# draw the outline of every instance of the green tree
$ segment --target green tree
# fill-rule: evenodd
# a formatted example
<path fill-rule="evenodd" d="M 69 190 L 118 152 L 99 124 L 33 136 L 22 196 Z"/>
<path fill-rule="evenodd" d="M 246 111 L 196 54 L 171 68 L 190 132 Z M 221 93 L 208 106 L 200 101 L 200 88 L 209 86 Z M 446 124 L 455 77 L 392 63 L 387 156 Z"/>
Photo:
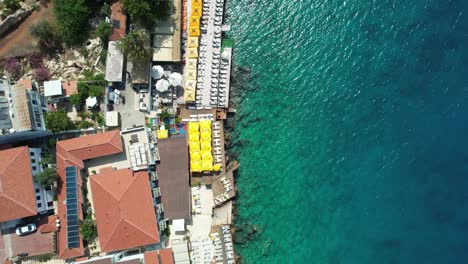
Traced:
<path fill-rule="evenodd" d="M 34 175 L 34 181 L 44 187 L 51 186 L 57 181 L 58 177 L 56 172 L 55 169 L 49 168 L 45 168 L 43 171 L 38 173 Z"/>
<path fill-rule="evenodd" d="M 74 124 L 70 118 L 68 117 L 67 112 L 63 110 L 58 110 L 60 111 L 46 113 L 45 122 L 46 128 L 52 132 L 56 133 L 62 131 L 71 130 L 76 128 Z"/>
<path fill-rule="evenodd" d="M 54 164 L 56 163 L 56 159 L 55 155 L 51 154 L 53 153 L 48 152 L 47 153 L 43 153 L 41 158 L 41 162 L 39 163 L 44 164 Z"/>
<path fill-rule="evenodd" d="M 96 32 L 97 36 L 100 38 L 103 45 L 104 46 L 107 44 L 108 40 L 112 33 L 112 26 L 108 23 L 104 21 L 101 21 L 98 25 Z"/>
<path fill-rule="evenodd" d="M 117 47 L 123 54 L 127 55 L 129 59 L 139 62 L 144 62 L 148 61 L 152 54 L 152 49 L 149 45 L 149 36 L 145 30 L 139 29 L 129 33 L 124 37 L 117 43 Z"/>
<path fill-rule="evenodd" d="M 67 46 L 77 46 L 83 44 L 86 40 L 88 36 L 89 30 L 89 23 L 90 11 L 86 4 L 86 0 L 53 0 L 54 6 L 54 13 L 57 21 L 59 36 L 62 40 Z"/>
<path fill-rule="evenodd" d="M 171 13 L 172 5 L 170 0 L 122 0 L 124 8 L 131 17 L 139 24 L 150 30 L 154 26 L 158 19 L 163 20 L 168 18 Z"/>
<path fill-rule="evenodd" d="M 94 239 L 97 235 L 97 229 L 96 222 L 92 219 L 91 215 L 88 215 L 84 220 L 80 220 L 80 229 L 82 237 L 82 238 L 88 242 L 90 242 L 94 240 Z"/>
<path fill-rule="evenodd" d="M 79 128 L 82 129 L 86 129 L 92 127 L 93 127 L 93 123 L 90 122 L 86 120 L 81 120 L 78 125 Z"/>
<path fill-rule="evenodd" d="M 77 93 L 70 95 L 69 100 L 72 105 L 77 108 L 81 108 L 81 107 L 83 104 L 83 99 L 80 93 Z"/>
<path fill-rule="evenodd" d="M 56 49 L 60 48 L 61 44 L 56 32 L 56 30 L 48 21 L 44 20 L 35 25 L 30 30 L 31 35 L 37 39 L 39 49 L 43 52 L 49 53 L 54 51 Z"/>

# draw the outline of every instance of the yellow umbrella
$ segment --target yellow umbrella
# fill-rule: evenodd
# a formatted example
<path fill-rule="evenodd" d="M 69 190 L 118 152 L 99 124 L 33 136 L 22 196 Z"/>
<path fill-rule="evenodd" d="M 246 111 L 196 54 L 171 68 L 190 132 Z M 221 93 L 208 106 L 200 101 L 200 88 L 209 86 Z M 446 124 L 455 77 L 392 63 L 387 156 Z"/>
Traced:
<path fill-rule="evenodd" d="M 201 156 L 200 152 L 195 152 L 191 154 L 191 161 L 201 161 Z"/>
<path fill-rule="evenodd" d="M 202 10 L 201 6 L 192 5 L 192 9 L 191 16 L 197 16 L 201 17 L 202 15 Z"/>
<path fill-rule="evenodd" d="M 188 128 L 189 132 L 194 132 L 198 133 L 199 129 L 199 122 L 192 122 L 194 121 L 188 123 Z"/>
<path fill-rule="evenodd" d="M 202 2 L 202 0 L 192 0 L 192 6 L 201 6 Z"/>
<path fill-rule="evenodd" d="M 213 170 L 216 171 L 220 171 L 221 167 L 221 165 L 219 164 L 214 164 L 213 166 Z"/>
<path fill-rule="evenodd" d="M 212 156 L 211 151 L 205 150 L 201 153 L 202 156 L 202 160 L 212 160 Z"/>
<path fill-rule="evenodd" d="M 190 26 L 189 31 L 189 36 L 193 37 L 197 37 L 200 36 L 200 27 L 194 26 Z"/>
<path fill-rule="evenodd" d="M 193 90 L 193 92 L 196 88 L 196 81 L 192 80 L 187 80 L 185 84 L 185 90 Z M 198 128 L 197 129 L 198 131 Z"/>
<path fill-rule="evenodd" d="M 187 53 L 188 58 L 195 59 L 193 58 L 198 58 L 198 49 L 193 47 L 191 48 L 186 49 L 188 50 L 188 55 Z"/>
<path fill-rule="evenodd" d="M 201 149 L 205 151 L 211 151 L 211 142 L 207 141 L 202 141 L 201 144 Z"/>
<path fill-rule="evenodd" d="M 197 59 L 195 58 L 191 59 L 187 59 L 187 61 L 186 68 L 192 70 L 197 70 Z"/>
<path fill-rule="evenodd" d="M 198 16 L 194 16 L 192 15 L 189 20 L 190 27 L 191 26 L 200 27 L 200 17 Z M 197 45 L 196 45 L 198 48 L 198 42 L 197 40 Z M 189 46 L 190 44 L 190 38 L 189 40 Z"/>
<path fill-rule="evenodd" d="M 157 135 L 158 139 L 164 139 L 168 138 L 168 130 L 157 130 Z"/>
<path fill-rule="evenodd" d="M 200 123 L 200 130 L 203 131 L 210 131 L 211 129 L 211 120 L 201 120 Z"/>
<path fill-rule="evenodd" d="M 198 151 L 200 150 L 200 146 L 199 142 L 193 141 L 191 141 L 189 145 L 191 151 L 197 150 Z"/>
<path fill-rule="evenodd" d="M 188 69 L 186 72 L 186 80 L 196 80 L 197 78 L 197 70 L 192 70 Z"/>
<path fill-rule="evenodd" d="M 199 142 L 199 135 L 201 134 L 197 133 L 189 133 L 189 141 L 192 142 Z"/>
<path fill-rule="evenodd" d="M 195 91 L 193 90 L 185 90 L 184 93 L 184 101 L 187 102 L 194 102 L 195 100 Z"/>
<path fill-rule="evenodd" d="M 194 172 L 201 172 L 202 170 L 201 163 L 198 161 L 195 161 L 191 162 L 191 171 Z"/>
<path fill-rule="evenodd" d="M 188 47 L 198 47 L 199 45 L 199 38 L 197 37 L 188 37 Z M 198 20 L 199 22 L 199 18 L 198 16 Z"/>
<path fill-rule="evenodd" d="M 201 138 L 206 139 L 211 139 L 211 131 L 207 130 L 209 131 L 202 131 L 201 134 Z"/>
<path fill-rule="evenodd" d="M 212 163 L 208 161 L 202 161 L 202 170 L 205 171 L 211 171 L 213 167 Z"/>

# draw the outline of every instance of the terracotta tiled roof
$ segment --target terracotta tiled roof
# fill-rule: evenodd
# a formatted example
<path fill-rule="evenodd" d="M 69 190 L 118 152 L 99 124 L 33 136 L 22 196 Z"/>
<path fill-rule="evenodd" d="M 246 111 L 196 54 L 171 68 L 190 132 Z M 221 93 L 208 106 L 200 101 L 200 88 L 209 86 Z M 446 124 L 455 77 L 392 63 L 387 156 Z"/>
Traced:
<path fill-rule="evenodd" d="M 149 251 L 144 253 L 144 264 L 159 264 L 159 260 L 158 251 Z"/>
<path fill-rule="evenodd" d="M 159 250 L 160 260 L 161 264 L 174 264 L 174 258 L 173 253 L 171 248 L 167 248 L 165 249 L 161 249 Z"/>
<path fill-rule="evenodd" d="M 35 195 L 33 184 L 32 174 L 29 155 L 29 150 L 27 146 L 15 148 L 0 151 L 0 222 L 12 220 L 35 215 L 37 214 Z"/>
<path fill-rule="evenodd" d="M 27 89 L 32 90 L 32 80 L 30 79 L 21 79 L 23 80 L 18 80 L 18 82 L 17 83 Z"/>
<path fill-rule="evenodd" d="M 92 194 L 101 250 L 107 252 L 127 249 L 159 242 L 159 236 L 149 182 L 148 173 L 145 171 L 135 172 L 129 169 L 124 169 L 91 176 L 90 179 Z"/>
<path fill-rule="evenodd" d="M 64 90 L 64 94 L 67 96 L 69 96 L 73 94 L 77 93 L 77 81 L 75 80 L 70 81 L 70 80 L 68 81 L 63 81 L 62 84 L 62 89 Z"/>
<path fill-rule="evenodd" d="M 126 35 L 126 20 L 127 22 L 126 16 L 123 11 L 123 6 L 120 2 L 116 1 L 118 2 L 113 3 L 111 7 L 111 24 L 113 27 L 112 33 L 110 37 L 109 36 L 109 41 L 115 41 L 119 40 L 124 36 Z"/>
<path fill-rule="evenodd" d="M 112 131 L 99 134 L 81 137 L 57 142 L 57 173 L 61 180 L 62 184 L 58 189 L 58 215 L 61 221 L 61 226 L 58 232 L 57 240 L 59 258 L 66 259 L 79 257 L 85 255 L 81 238 L 79 248 L 67 248 L 67 231 L 66 206 L 64 203 L 66 200 L 66 189 L 62 187 L 65 182 L 65 168 L 69 166 L 76 166 L 79 170 L 84 168 L 83 160 L 110 155 L 122 152 L 122 144 L 119 131 Z M 78 192 L 78 202 L 83 204 L 82 192 Z M 78 210 L 79 219 L 83 219 L 83 213 L 79 205 Z M 82 179 L 78 176 L 78 190 L 82 185 Z"/>
<path fill-rule="evenodd" d="M 56 221 L 58 218 L 59 217 L 55 215 L 53 216 L 48 216 L 40 219 L 39 226 L 38 230 L 41 232 L 39 233 L 48 233 L 57 231 Z"/>

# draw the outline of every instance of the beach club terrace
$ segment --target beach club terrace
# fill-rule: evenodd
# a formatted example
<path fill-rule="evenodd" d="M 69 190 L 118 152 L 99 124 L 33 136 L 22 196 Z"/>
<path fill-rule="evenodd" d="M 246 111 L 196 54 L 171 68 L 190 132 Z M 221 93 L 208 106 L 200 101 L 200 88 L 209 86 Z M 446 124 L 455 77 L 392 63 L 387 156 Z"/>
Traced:
<path fill-rule="evenodd" d="M 174 264 L 174 254 L 172 248 L 166 248 L 157 250 L 147 251 L 143 253 L 133 251 L 129 252 L 130 251 L 114 254 L 110 254 L 103 256 L 94 257 L 90 259 L 82 258 L 84 259 L 78 259 L 74 264 L 78 263 L 83 264 Z"/>
<path fill-rule="evenodd" d="M 119 131 L 112 131 L 104 133 L 76 138 L 62 141 L 58 141 L 56 146 L 57 172 L 59 179 L 57 200 L 58 198 L 58 216 L 61 223 L 61 226 L 57 233 L 57 248 L 59 258 L 66 259 L 73 259 L 84 255 L 83 241 L 79 229 L 79 221 L 83 219 L 82 205 L 84 202 L 82 188 L 83 183 L 81 173 L 85 166 L 85 161 L 95 158 L 117 154 L 123 151 L 122 143 Z"/>

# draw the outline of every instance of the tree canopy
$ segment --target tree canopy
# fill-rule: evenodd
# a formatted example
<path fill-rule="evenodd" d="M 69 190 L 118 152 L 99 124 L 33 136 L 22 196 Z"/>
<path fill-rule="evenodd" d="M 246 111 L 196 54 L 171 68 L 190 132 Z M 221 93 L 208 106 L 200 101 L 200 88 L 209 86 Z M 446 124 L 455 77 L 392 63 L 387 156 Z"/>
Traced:
<path fill-rule="evenodd" d="M 98 25 L 96 32 L 97 35 L 100 39 L 103 45 L 105 46 L 108 41 L 108 40 L 112 33 L 112 26 L 108 23 L 104 21 L 101 21 Z"/>
<path fill-rule="evenodd" d="M 30 31 L 31 35 L 36 38 L 38 42 L 38 46 L 41 51 L 46 53 L 50 53 L 57 49 L 61 48 L 61 44 L 59 39 L 55 28 L 47 21 L 43 20 L 31 28 Z"/>
<path fill-rule="evenodd" d="M 170 16 L 172 8 L 172 2 L 169 0 L 122 0 L 123 6 L 129 15 L 139 24 L 147 29 L 152 29 L 158 19 L 162 20 L 166 19 Z"/>
<path fill-rule="evenodd" d="M 67 46 L 76 46 L 84 43 L 88 36 L 90 12 L 85 0 L 53 0 L 54 6 L 54 13 L 56 17 L 57 21 L 59 36 L 62 40 Z"/>
<path fill-rule="evenodd" d="M 84 220 L 80 220 L 80 228 L 81 234 L 84 240 L 90 242 L 97 236 L 97 229 L 96 222 L 92 219 L 91 215 L 88 215 Z"/>
<path fill-rule="evenodd" d="M 45 124 L 47 129 L 55 133 L 63 131 L 75 129 L 76 128 L 74 124 L 70 118 L 68 117 L 67 112 L 63 110 L 58 110 L 60 111 L 52 112 L 47 112 L 45 118 Z"/>
<path fill-rule="evenodd" d="M 34 180 L 39 184 L 44 187 L 51 186 L 57 181 L 58 177 L 56 172 L 55 169 L 49 168 L 45 168 L 43 171 L 38 173 L 34 175 Z"/>
<path fill-rule="evenodd" d="M 124 37 L 117 42 L 117 48 L 131 60 L 139 62 L 143 62 L 148 61 L 151 56 L 153 51 L 149 44 L 149 36 L 144 29 L 135 30 L 130 32 Z"/>

